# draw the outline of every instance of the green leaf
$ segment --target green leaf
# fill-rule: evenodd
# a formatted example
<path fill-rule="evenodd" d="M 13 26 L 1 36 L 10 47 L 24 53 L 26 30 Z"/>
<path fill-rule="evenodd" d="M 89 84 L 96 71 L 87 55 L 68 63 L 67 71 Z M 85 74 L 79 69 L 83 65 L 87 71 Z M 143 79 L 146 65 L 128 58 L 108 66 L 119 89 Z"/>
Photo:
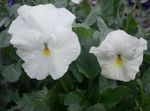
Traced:
<path fill-rule="evenodd" d="M 82 111 L 82 109 L 79 104 L 73 104 L 69 105 L 69 106 L 68 110 L 71 111 Z"/>
<path fill-rule="evenodd" d="M 81 83 L 82 82 L 84 78 L 82 74 L 78 72 L 77 68 L 75 63 L 73 64 L 71 64 L 69 68 L 71 71 L 74 77 Z"/>
<path fill-rule="evenodd" d="M 113 12 L 114 9 L 113 0 L 102 0 L 100 1 L 101 13 L 105 16 L 110 16 Z"/>
<path fill-rule="evenodd" d="M 17 11 L 20 6 L 20 4 L 13 4 L 15 5 L 11 5 L 13 6 L 7 9 L 9 9 L 9 13 L 12 17 L 12 15 L 15 16 L 13 15 L 17 16 Z"/>
<path fill-rule="evenodd" d="M 136 35 L 138 37 L 144 37 L 145 36 L 144 33 L 144 28 L 143 30 L 142 26 L 138 25 L 138 31 Z"/>
<path fill-rule="evenodd" d="M 92 29 L 86 25 L 84 24 L 74 24 L 73 27 L 74 32 L 75 31 L 79 38 L 80 37 L 85 37 L 85 38 L 93 36 L 92 35 Z"/>
<path fill-rule="evenodd" d="M 94 105 L 89 107 L 89 108 L 86 109 L 86 111 L 106 111 L 104 106 L 100 103 L 98 103 Z"/>
<path fill-rule="evenodd" d="M 102 103 L 108 107 L 112 107 L 110 108 L 114 107 L 123 100 L 125 96 L 129 93 L 129 89 L 127 87 L 123 86 L 118 86 L 117 88 L 113 89 L 108 89 L 104 91 L 103 92 L 101 96 L 101 103 Z"/>
<path fill-rule="evenodd" d="M 78 69 L 78 71 L 86 77 L 86 78 L 91 79 L 95 78 L 99 73 L 100 75 L 100 68 L 97 60 L 95 56 L 94 55 L 89 53 L 90 48 L 93 46 L 95 46 L 99 44 L 99 39 L 97 38 L 92 37 L 90 38 L 85 38 L 81 40 L 82 50 L 80 55 L 78 59 L 77 58 L 77 63 L 76 65 Z"/>
<path fill-rule="evenodd" d="M 9 34 L 8 33 L 4 31 L 5 32 L 1 32 L 0 35 L 0 47 L 2 48 L 10 46 L 10 43 L 9 42 L 11 38 Z"/>
<path fill-rule="evenodd" d="M 85 29 L 83 30 L 87 30 L 85 32 L 87 31 L 87 33 L 82 34 L 84 33 L 80 33 L 77 33 L 79 37 L 82 50 L 81 53 L 76 62 L 76 66 L 78 70 L 78 72 L 85 76 L 85 77 L 89 79 L 93 79 L 95 77 L 99 74 L 100 74 L 100 70 L 98 62 L 95 56 L 94 55 L 89 53 L 90 48 L 93 46 L 98 46 L 99 44 L 100 38 L 95 34 L 94 34 L 95 32 L 90 30 L 89 31 L 89 27 L 85 25 L 78 24 L 79 26 L 77 27 L 80 27 L 79 31 L 80 29 L 80 32 L 82 31 L 81 30 Z M 83 28 L 81 29 L 81 26 Z M 90 34 L 89 32 L 90 31 Z"/>
<path fill-rule="evenodd" d="M 13 91 L 9 90 L 7 92 L 11 100 L 16 103 L 18 101 L 21 99 L 18 92 L 17 91 Z"/>
<path fill-rule="evenodd" d="M 143 59 L 146 59 L 148 63 L 150 60 L 150 40 L 147 40 L 147 50 L 145 51 L 146 57 Z"/>
<path fill-rule="evenodd" d="M 67 5 L 67 1 L 65 0 L 54 0 L 54 5 L 58 8 L 66 7 Z"/>
<path fill-rule="evenodd" d="M 96 5 L 97 6 L 93 7 L 91 11 L 87 17 L 84 21 L 83 24 L 87 24 L 85 25 L 89 26 L 93 25 L 96 21 L 97 16 L 100 15 L 100 7 Z"/>
<path fill-rule="evenodd" d="M 8 19 L 8 17 L 3 18 L 0 22 L 0 27 L 2 27 Z"/>
<path fill-rule="evenodd" d="M 88 107 L 90 103 L 89 102 L 85 95 L 81 90 L 77 90 L 77 91 L 70 92 L 67 94 L 66 95 L 64 99 L 64 105 L 71 107 L 69 106 L 74 105 L 72 106 L 76 105 L 80 105 L 81 108 L 78 109 L 83 109 L 87 107 L 87 105 Z"/>
<path fill-rule="evenodd" d="M 81 3 L 81 7 L 85 14 L 88 14 L 90 10 L 90 5 L 88 0 L 83 0 Z"/>
<path fill-rule="evenodd" d="M 136 34 L 138 30 L 138 24 L 137 23 L 131 14 L 130 15 L 129 14 L 125 20 L 124 18 L 123 25 L 123 29 L 130 34 Z"/>
<path fill-rule="evenodd" d="M 64 104 L 67 105 L 76 104 L 80 104 L 82 100 L 82 96 L 81 93 L 74 91 L 76 92 L 71 92 L 66 95 L 64 99 Z"/>
<path fill-rule="evenodd" d="M 8 94 L 7 94 L 6 90 L 2 89 L 0 91 L 0 101 L 1 99 L 0 103 L 0 107 L 5 108 L 9 103 L 11 101 Z"/>
<path fill-rule="evenodd" d="M 107 30 L 107 33 L 113 30 L 109 28 L 108 27 L 105 22 L 102 18 L 103 17 L 98 16 L 100 17 L 97 17 L 97 23 L 98 29 L 102 32 L 106 32 Z"/>
<path fill-rule="evenodd" d="M 99 81 L 100 86 L 99 89 L 101 93 L 109 88 L 110 88 L 114 89 L 117 85 L 116 81 L 112 80 L 106 78 L 101 75 Z"/>
<path fill-rule="evenodd" d="M 49 103 L 48 105 L 48 98 L 49 100 L 48 96 L 48 92 L 47 88 L 43 88 L 43 90 L 41 90 L 27 94 L 24 94 L 22 98 L 17 102 L 17 104 L 21 109 L 23 111 L 51 111 L 51 107 Z"/>
<path fill-rule="evenodd" d="M 9 65 L 3 66 L 2 69 L 1 73 L 4 78 L 10 82 L 14 82 L 18 80 L 22 72 L 21 67 L 21 63 L 19 60 L 19 62 Z"/>
<path fill-rule="evenodd" d="M 108 27 L 105 23 L 105 22 L 100 16 L 98 17 L 97 18 L 97 25 L 100 32 L 100 39 L 101 41 L 104 40 L 109 32 L 114 31 L 112 29 L 108 28 Z"/>
<path fill-rule="evenodd" d="M 149 111 L 150 107 L 150 103 L 144 107 L 143 111 Z"/>
<path fill-rule="evenodd" d="M 144 73 L 142 78 L 142 82 L 143 86 L 146 86 L 149 82 L 150 84 L 150 66 Z"/>
<path fill-rule="evenodd" d="M 150 66 L 144 73 L 143 77 L 142 78 L 142 83 L 146 93 L 150 98 Z"/>

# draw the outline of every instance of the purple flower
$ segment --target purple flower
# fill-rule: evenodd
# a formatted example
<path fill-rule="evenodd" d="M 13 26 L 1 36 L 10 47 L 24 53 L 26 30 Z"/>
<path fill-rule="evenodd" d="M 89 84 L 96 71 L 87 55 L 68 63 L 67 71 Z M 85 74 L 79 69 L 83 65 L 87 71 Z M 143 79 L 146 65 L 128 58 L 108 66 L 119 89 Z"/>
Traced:
<path fill-rule="evenodd" d="M 15 2 L 15 0 L 8 0 L 8 6 L 11 7 Z"/>
<path fill-rule="evenodd" d="M 146 0 L 148 1 L 142 4 L 144 10 L 146 10 L 150 8 L 150 0 Z"/>
<path fill-rule="evenodd" d="M 144 10 L 146 10 L 150 8 L 150 0 L 140 0 L 140 2 Z M 134 1 L 132 0 L 128 0 L 128 4 L 130 5 L 133 5 L 134 3 Z"/>
<path fill-rule="evenodd" d="M 128 4 L 131 5 L 135 4 L 133 3 L 132 0 L 128 0 Z"/>

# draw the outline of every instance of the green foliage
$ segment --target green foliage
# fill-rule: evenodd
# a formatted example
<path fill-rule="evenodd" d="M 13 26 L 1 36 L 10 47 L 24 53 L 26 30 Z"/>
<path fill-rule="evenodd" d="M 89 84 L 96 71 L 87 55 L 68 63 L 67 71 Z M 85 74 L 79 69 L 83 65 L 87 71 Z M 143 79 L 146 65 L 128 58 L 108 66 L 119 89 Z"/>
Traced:
<path fill-rule="evenodd" d="M 108 89 L 103 92 L 101 98 L 101 102 L 107 106 L 108 107 L 114 107 L 123 100 L 124 96 L 128 94 L 129 93 L 128 89 L 129 90 L 128 88 L 122 86 L 121 88 L 121 86 L 119 87 L 119 86 L 114 89 Z"/>
<path fill-rule="evenodd" d="M 2 67 L 1 73 L 4 78 L 10 82 L 14 82 L 18 80 L 22 72 L 21 67 L 21 62 L 17 62 L 19 63 L 10 64 L 12 65 L 7 65 Z"/>
<path fill-rule="evenodd" d="M 10 43 L 9 42 L 11 37 L 10 36 L 7 32 L 1 32 L 0 35 L 0 46 L 1 48 L 10 46 Z"/>
<path fill-rule="evenodd" d="M 64 104 L 66 105 L 77 104 L 81 103 L 82 99 L 82 95 L 78 92 L 70 92 L 69 95 L 68 93 L 64 99 Z"/>
<path fill-rule="evenodd" d="M 16 0 L 13 6 L 8 6 L 7 0 L 0 0 L 0 111 L 150 111 L 150 38 L 150 25 L 149 20 L 150 14 L 150 10 L 144 11 L 141 7 L 142 5 L 136 0 L 137 4 L 132 5 L 128 5 L 128 0 L 97 0 L 97 3 L 95 5 L 90 3 L 89 0 L 84 0 L 78 5 L 71 2 L 71 0 Z M 58 7 L 64 7 L 71 11 L 72 13 L 76 15 L 76 21 L 73 25 L 73 30 L 77 35 L 81 45 L 81 53 L 77 60 L 72 63 L 69 67 L 69 69 L 66 73 L 61 79 L 57 80 L 52 80 L 50 76 L 45 79 L 40 81 L 29 78 L 21 67 L 22 66 L 22 62 L 16 54 L 16 50 L 10 43 L 11 36 L 8 34 L 8 30 L 11 23 L 17 16 L 17 10 L 20 6 L 25 4 L 32 5 L 46 4 L 51 3 Z M 148 50 L 144 53 L 144 57 L 143 62 L 140 68 L 140 72 L 137 74 L 136 79 L 125 83 L 126 82 L 117 81 L 108 79 L 101 75 L 101 69 L 95 56 L 89 53 L 91 46 L 98 46 L 105 38 L 108 33 L 113 30 L 117 30 L 118 29 L 122 29 L 131 34 L 138 37 L 142 37 L 146 39 L 148 43 Z"/>
<path fill-rule="evenodd" d="M 106 111 L 104 106 L 100 103 L 98 103 L 94 105 L 89 107 L 89 108 L 86 109 L 86 111 Z"/>
<path fill-rule="evenodd" d="M 17 100 L 17 105 L 22 108 L 23 111 L 50 111 L 51 107 L 50 109 L 50 105 L 47 100 L 49 98 L 47 94 L 48 94 L 48 91 L 45 87 L 43 90 L 35 92 L 28 94 L 24 94 L 23 98 L 18 101 Z"/>
<path fill-rule="evenodd" d="M 150 98 L 150 68 L 148 68 L 144 73 L 143 77 L 142 78 L 142 83 L 145 89 L 145 91 L 148 95 Z"/>
<path fill-rule="evenodd" d="M 94 6 L 96 7 L 93 7 L 88 15 L 84 21 L 83 24 L 85 24 L 89 26 L 93 25 L 96 21 L 96 17 L 100 14 L 100 7 L 98 6 Z"/>

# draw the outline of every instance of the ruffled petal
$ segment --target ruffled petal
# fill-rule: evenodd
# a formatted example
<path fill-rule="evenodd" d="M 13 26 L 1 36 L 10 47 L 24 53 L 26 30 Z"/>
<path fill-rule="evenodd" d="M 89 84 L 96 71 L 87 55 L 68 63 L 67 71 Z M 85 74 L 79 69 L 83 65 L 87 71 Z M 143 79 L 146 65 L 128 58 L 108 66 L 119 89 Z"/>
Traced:
<path fill-rule="evenodd" d="M 109 33 L 106 37 L 106 38 L 102 43 L 102 45 L 107 46 L 107 44 L 110 44 L 112 48 L 116 51 L 114 52 L 121 53 L 126 49 L 129 49 L 133 47 L 134 45 L 138 43 L 138 39 L 137 38 L 132 36 L 128 34 L 122 30 L 115 30 L 117 31 L 113 31 Z"/>
<path fill-rule="evenodd" d="M 54 67 L 53 68 L 52 73 L 50 69 L 50 73 L 53 78 L 53 79 L 57 79 L 64 75 L 64 74 L 68 69 L 69 65 L 79 56 L 81 50 L 79 42 L 77 37 L 75 33 L 71 31 L 60 31 L 58 34 L 58 32 L 53 35 L 56 39 L 55 45 L 53 42 L 53 47 L 51 41 L 49 42 L 48 46 L 51 47 L 52 47 L 52 53 L 51 57 L 53 61 L 52 63 Z"/>
<path fill-rule="evenodd" d="M 40 54 L 35 52 L 34 54 L 33 52 L 30 54 L 24 50 L 25 52 L 22 51 L 21 54 L 24 58 L 26 57 L 28 56 L 25 56 L 29 54 L 28 58 L 32 58 L 27 60 L 28 61 L 24 63 L 23 68 L 24 68 L 26 73 L 32 78 L 35 78 L 39 80 L 44 78 L 48 75 L 52 75 L 51 76 L 54 80 L 58 79 L 63 76 L 68 69 L 69 65 L 79 56 L 80 52 L 81 51 L 79 42 L 77 37 L 75 33 L 71 31 L 65 31 L 67 30 L 62 31 L 62 30 L 54 34 L 53 35 L 53 40 L 49 39 L 48 44 L 47 44 L 49 49 L 51 50 L 51 54 L 49 57 L 45 57 L 45 59 L 39 57 L 37 62 L 35 62 L 37 57 L 41 55 Z M 48 71 L 45 69 L 43 68 L 46 67 L 48 66 Z M 40 77 L 39 76 L 44 73 L 44 76 Z M 43 70 L 44 70 L 46 71 L 45 74 Z M 33 59 L 32 57 L 34 57 Z M 41 66 L 42 64 L 42 68 Z M 44 65 L 45 64 L 47 65 Z"/>
<path fill-rule="evenodd" d="M 118 31 L 113 31 L 109 33 L 104 41 L 103 40 L 99 47 L 93 47 L 90 49 L 90 53 L 94 53 L 95 54 L 102 69 L 102 70 L 101 74 L 110 79 L 125 81 L 133 80 L 135 78 L 136 74 L 139 70 L 140 65 L 142 64 L 143 58 L 143 53 L 147 48 L 147 42 L 142 38 L 139 39 L 130 35 L 125 32 L 121 30 L 116 30 Z M 116 65 L 116 61 L 118 61 L 118 59 L 122 62 L 118 64 L 118 62 Z"/>
<path fill-rule="evenodd" d="M 25 48 L 35 49 L 39 50 L 37 49 L 42 49 L 44 45 L 43 42 L 44 42 L 40 37 L 41 35 L 37 32 L 33 30 L 25 30 L 22 32 L 23 31 L 16 33 L 18 34 L 13 35 L 10 41 L 11 45 L 12 43 L 14 47 L 19 48 Z"/>
<path fill-rule="evenodd" d="M 142 63 L 143 59 L 143 54 L 144 50 L 148 49 L 147 48 L 147 44 L 146 40 L 142 39 L 144 38 L 139 38 L 141 39 L 138 39 L 138 41 L 133 47 L 128 49 L 127 47 L 122 53 L 123 56 L 125 60 L 128 60 L 133 61 L 138 64 L 139 67 Z"/>
<path fill-rule="evenodd" d="M 24 30 L 24 32 L 21 32 L 23 31 L 16 33 L 18 34 L 13 35 L 12 39 L 10 41 L 11 44 L 13 44 L 13 46 L 17 48 L 17 53 L 21 59 L 22 58 L 25 61 L 27 61 L 31 59 L 40 54 L 41 54 L 41 51 L 44 47 L 43 41 L 40 38 L 40 34 L 37 32 L 33 30 Z"/>
<path fill-rule="evenodd" d="M 75 19 L 75 16 L 70 12 L 66 9 L 65 8 L 61 8 L 59 9 L 52 5 L 52 4 L 48 4 L 46 5 L 30 6 L 25 5 L 19 8 L 18 11 L 19 15 L 23 16 L 23 17 L 26 21 L 32 28 L 36 29 L 40 32 L 41 32 L 43 36 L 42 36 L 45 40 L 46 42 L 52 32 L 60 28 L 61 27 L 65 28 L 66 26 L 70 31 L 72 26 L 72 24 Z"/>
<path fill-rule="evenodd" d="M 26 22 L 22 16 L 18 16 L 11 24 L 9 28 L 8 32 L 13 35 L 21 32 L 22 33 L 24 34 L 24 30 L 30 30 L 31 28 Z"/>
<path fill-rule="evenodd" d="M 66 71 L 68 70 L 69 64 L 70 64 L 79 56 L 80 52 L 80 45 L 78 39 L 76 35 L 72 30 L 72 24 L 75 19 L 75 16 L 65 8 L 57 8 L 50 4 L 46 4 L 48 5 L 29 6 L 25 5 L 19 8 L 18 11 L 19 16 L 18 16 L 14 22 L 13 21 L 8 32 L 12 34 L 12 38 L 10 42 L 13 46 L 17 48 L 17 53 L 24 61 L 23 67 L 25 71 L 29 76 L 30 78 L 34 78 L 40 80 L 45 78 L 49 75 L 51 75 L 53 79 L 57 79 L 63 76 Z M 48 55 L 43 55 L 45 54 L 45 50 L 49 50 Z"/>
<path fill-rule="evenodd" d="M 110 45 L 104 46 L 102 45 L 98 47 L 91 47 L 90 51 L 88 52 L 95 54 L 96 55 L 99 62 L 100 63 L 106 62 L 109 61 L 114 60 L 114 59 L 116 55 L 114 50 Z"/>

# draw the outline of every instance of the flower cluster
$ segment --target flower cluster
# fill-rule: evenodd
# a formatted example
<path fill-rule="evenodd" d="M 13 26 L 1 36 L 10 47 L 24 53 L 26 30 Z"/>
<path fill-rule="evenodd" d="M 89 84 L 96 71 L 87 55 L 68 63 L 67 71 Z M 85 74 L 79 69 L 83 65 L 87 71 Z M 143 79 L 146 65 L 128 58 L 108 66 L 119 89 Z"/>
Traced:
<path fill-rule="evenodd" d="M 39 80 L 46 78 L 49 75 L 51 75 L 53 79 L 57 79 L 63 76 L 68 69 L 69 65 L 75 60 L 76 60 L 80 53 L 80 45 L 76 34 L 72 30 L 72 24 L 75 20 L 75 16 L 65 8 L 57 8 L 51 4 L 46 4 L 48 5 L 28 6 L 27 5 L 21 6 L 18 10 L 18 16 L 12 23 L 8 31 L 12 36 L 10 43 L 17 48 L 17 53 L 24 62 L 22 66 L 25 71 L 29 76 L 31 78 L 35 78 Z M 128 81 L 134 79 L 136 75 L 143 60 L 143 53 L 147 48 L 147 42 L 142 38 L 139 39 L 130 35 L 125 32 L 120 30 L 109 32 L 105 40 L 101 43 L 99 47 L 92 47 L 89 52 L 95 54 L 102 69 L 101 74 L 108 78 L 118 80 L 124 81 Z M 77 3 L 77 0 L 72 0 Z"/>

